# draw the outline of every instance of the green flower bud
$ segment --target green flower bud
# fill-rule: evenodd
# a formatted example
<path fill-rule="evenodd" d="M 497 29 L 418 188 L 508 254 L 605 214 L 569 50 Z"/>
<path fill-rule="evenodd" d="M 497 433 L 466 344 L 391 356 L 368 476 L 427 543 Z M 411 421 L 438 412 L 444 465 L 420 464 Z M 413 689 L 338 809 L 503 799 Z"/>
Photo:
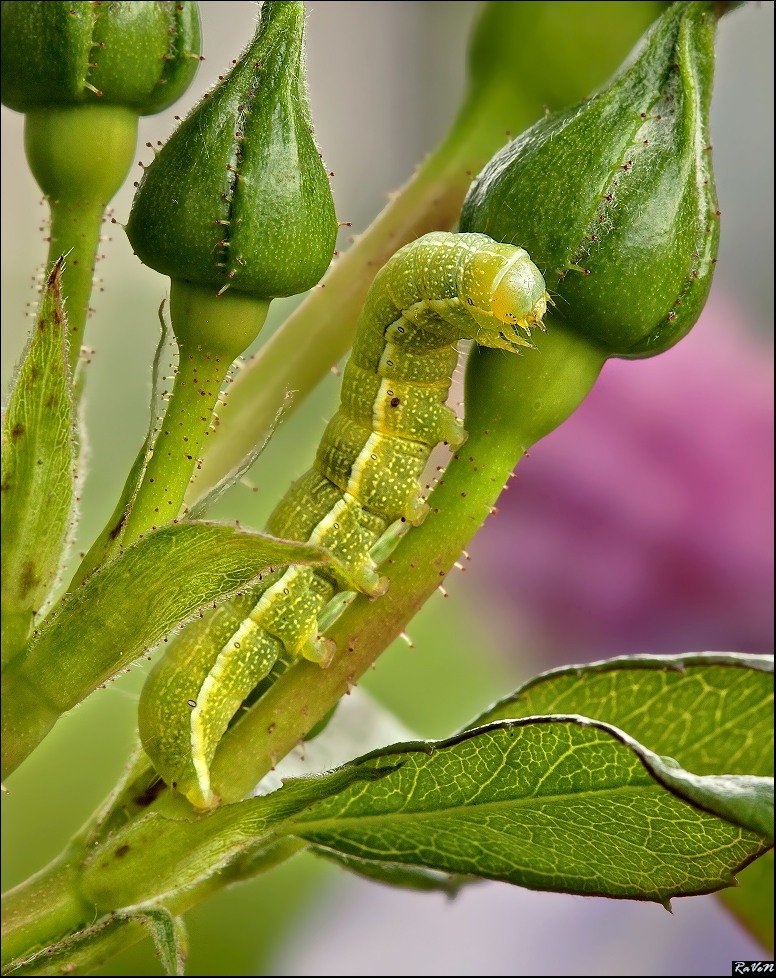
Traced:
<path fill-rule="evenodd" d="M 179 363 L 164 419 L 149 454 L 144 446 L 126 486 L 121 502 L 84 564 L 89 569 L 151 528 L 185 513 L 184 496 L 210 428 L 213 411 L 230 364 L 251 344 L 263 326 L 271 298 L 298 293 L 312 287 L 329 267 L 338 228 L 327 175 L 314 141 L 304 78 L 303 51 L 304 3 L 264 0 L 257 34 L 234 67 L 179 127 L 143 175 L 126 228 L 133 249 L 144 263 L 170 277 L 170 320 L 179 350 Z"/>
<path fill-rule="evenodd" d="M 314 141 L 304 77 L 303 53 L 304 3 L 266 0 L 256 35 L 235 66 L 183 122 L 145 172 L 134 201 L 126 233 L 142 262 L 176 280 L 219 289 L 230 288 L 263 299 L 300 293 L 312 287 L 326 271 L 333 253 L 337 226 L 328 178 Z"/>
<path fill-rule="evenodd" d="M 123 106 L 140 115 L 156 113 L 174 103 L 188 87 L 199 65 L 200 27 L 196 2 L 63 2 L 46 0 L 42 2 L 2 2 L 2 103 L 23 113 L 38 109 L 100 103 Z"/>
<path fill-rule="evenodd" d="M 29 165 L 52 210 L 48 267 L 65 255 L 62 288 L 68 327 L 71 368 L 77 365 L 86 322 L 96 254 L 105 207 L 126 179 L 136 150 L 139 115 L 158 112 L 174 102 L 189 85 L 199 64 L 200 30 L 198 10 L 195 2 L 25 2 L 2 2 L 2 102 L 9 107 L 25 113 L 25 147 Z"/>
<path fill-rule="evenodd" d="M 673 345 L 694 325 L 708 295 L 718 246 L 718 212 L 711 162 L 708 121 L 713 71 L 713 50 L 718 4 L 680 1 L 666 11 L 647 36 L 636 58 L 607 86 L 578 107 L 546 117 L 502 150 L 475 180 L 463 208 L 461 226 L 525 248 L 543 272 L 555 306 L 553 318 L 611 356 L 650 357 Z"/>

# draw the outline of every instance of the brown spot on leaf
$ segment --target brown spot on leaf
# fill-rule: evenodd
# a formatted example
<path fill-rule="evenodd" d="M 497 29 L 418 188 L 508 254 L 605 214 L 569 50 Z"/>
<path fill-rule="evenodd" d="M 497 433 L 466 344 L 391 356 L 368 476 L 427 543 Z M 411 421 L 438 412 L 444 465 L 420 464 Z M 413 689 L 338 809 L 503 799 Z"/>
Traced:
<path fill-rule="evenodd" d="M 27 596 L 32 589 L 39 583 L 40 577 L 36 572 L 34 563 L 31 561 L 26 561 L 23 565 L 20 576 L 19 583 L 19 597 L 23 599 Z"/>
<path fill-rule="evenodd" d="M 115 540 L 119 534 L 123 525 L 125 522 L 128 515 L 126 509 L 122 514 L 119 520 L 114 527 L 110 530 L 109 535 L 109 540 Z"/>

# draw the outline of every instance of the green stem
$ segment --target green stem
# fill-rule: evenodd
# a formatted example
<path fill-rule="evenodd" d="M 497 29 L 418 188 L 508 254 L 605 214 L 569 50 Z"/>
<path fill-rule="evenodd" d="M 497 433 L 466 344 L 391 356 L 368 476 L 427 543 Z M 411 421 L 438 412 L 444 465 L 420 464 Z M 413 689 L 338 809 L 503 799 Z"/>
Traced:
<path fill-rule="evenodd" d="M 121 546 L 128 546 L 144 533 L 178 517 L 188 485 L 197 466 L 200 452 L 211 430 L 211 424 L 221 388 L 232 363 L 258 334 L 266 319 L 269 303 L 235 291 L 228 291 L 220 295 L 211 288 L 194 286 L 174 279 L 171 284 L 170 305 L 171 322 L 179 345 L 179 361 L 170 401 L 120 538 Z"/>
<path fill-rule="evenodd" d="M 3 964 L 27 954 L 34 950 L 54 943 L 93 919 L 94 909 L 79 897 L 77 886 L 79 867 L 65 854 L 20 885 L 7 892 L 3 897 L 2 910 Z"/>
<path fill-rule="evenodd" d="M 131 919 L 131 909 L 126 916 L 114 918 L 107 927 L 94 926 L 103 913 L 89 900 L 80 895 L 78 886 L 86 850 L 74 845 L 70 851 L 29 879 L 3 896 L 2 958 L 4 966 L 17 961 L 17 968 L 12 973 L 37 974 L 87 973 L 135 943 L 148 937 L 147 930 Z M 196 885 L 164 898 L 163 905 L 174 917 L 183 914 L 217 891 L 233 883 L 254 877 L 277 866 L 305 849 L 307 842 L 289 838 L 253 853 L 249 848 L 211 877 Z M 48 948 L 44 961 L 22 964 L 40 948 Z M 83 942 L 66 944 L 63 939 L 80 931 L 85 932 Z M 122 912 L 126 907 L 119 903 L 108 914 Z M 157 858 L 164 859 L 165 853 L 157 853 Z"/>
<path fill-rule="evenodd" d="M 179 362 L 169 403 L 148 460 L 146 444 L 142 448 L 131 469 L 117 506 L 108 522 L 77 570 L 70 589 L 79 584 L 109 557 L 150 529 L 177 518 L 183 505 L 186 491 L 199 463 L 199 454 L 215 430 L 211 425 L 219 394 L 231 364 L 259 333 L 266 319 L 269 302 L 231 290 L 219 295 L 211 287 L 200 287 L 173 279 L 170 292 L 170 317 L 179 346 Z"/>
<path fill-rule="evenodd" d="M 137 138 L 138 117 L 136 112 L 114 105 L 84 105 L 73 107 L 39 109 L 28 113 L 25 122 L 25 147 L 30 168 L 49 202 L 51 211 L 51 229 L 47 271 L 61 255 L 66 256 L 62 282 L 64 303 L 69 323 L 70 357 L 71 368 L 75 369 L 79 359 L 87 315 L 104 209 L 125 180 L 134 157 Z"/>
<path fill-rule="evenodd" d="M 518 356 L 487 350 L 473 350 L 467 374 L 467 442 L 446 469 L 443 479 L 428 499 L 432 510 L 422 526 L 409 532 L 383 570 L 393 585 L 382 598 L 371 601 L 359 595 L 329 632 L 340 651 L 327 670 L 301 660 L 290 667 L 224 737 L 212 764 L 213 789 L 226 803 L 244 798 L 280 758 L 284 757 L 357 681 L 435 591 L 490 512 L 519 459 L 529 447 L 568 417 L 590 391 L 606 358 L 606 353 L 549 321 L 547 333 L 536 340 L 537 349 Z"/>
<path fill-rule="evenodd" d="M 50 270 L 61 255 L 66 256 L 62 274 L 62 291 L 67 321 L 70 366 L 73 371 L 78 364 L 88 315 L 96 258 L 99 246 L 104 210 L 102 203 L 61 200 L 49 200 L 51 215 L 50 239 L 47 266 Z"/>
<path fill-rule="evenodd" d="M 153 529 L 176 518 L 179 514 L 184 495 L 210 427 L 217 401 L 231 361 L 225 363 L 217 354 L 201 349 L 181 346 L 178 365 L 168 406 L 129 515 L 124 526 L 121 545 L 128 546 L 149 529 Z"/>

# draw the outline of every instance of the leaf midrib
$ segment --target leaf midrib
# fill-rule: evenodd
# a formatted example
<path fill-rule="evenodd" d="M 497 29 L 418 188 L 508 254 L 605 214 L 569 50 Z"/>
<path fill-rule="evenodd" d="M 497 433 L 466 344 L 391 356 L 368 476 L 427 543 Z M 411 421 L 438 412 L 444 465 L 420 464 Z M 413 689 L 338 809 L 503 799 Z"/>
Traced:
<path fill-rule="evenodd" d="M 292 827 L 296 825 L 306 830 L 324 828 L 328 825 L 346 822 L 364 822 L 372 820 L 401 819 L 415 819 L 425 817 L 452 816 L 456 814 L 471 814 L 472 810 L 498 810 L 504 807 L 517 808 L 527 807 L 531 804 L 559 803 L 568 804 L 570 799 L 584 800 L 586 796 L 594 797 L 606 794 L 615 794 L 628 792 L 645 794 L 656 790 L 678 800 L 702 816 L 716 818 L 726 821 L 719 816 L 715 816 L 696 808 L 691 802 L 674 794 L 654 779 L 646 783 L 622 785 L 597 789 L 587 789 L 582 792 L 533 796 L 527 798 L 494 800 L 418 811 L 396 811 L 368 814 L 345 814 L 319 819 L 301 821 L 293 816 L 289 821 Z"/>

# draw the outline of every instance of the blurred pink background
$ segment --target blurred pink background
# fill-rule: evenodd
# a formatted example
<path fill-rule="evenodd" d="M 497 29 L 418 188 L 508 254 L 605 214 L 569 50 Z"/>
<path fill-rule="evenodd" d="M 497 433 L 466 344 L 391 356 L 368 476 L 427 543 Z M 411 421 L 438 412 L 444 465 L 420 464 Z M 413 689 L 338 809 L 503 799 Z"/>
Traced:
<path fill-rule="evenodd" d="M 499 503 L 499 513 L 487 522 L 472 548 L 478 599 L 492 608 L 488 616 L 504 639 L 519 630 L 522 646 L 544 666 L 600 658 L 614 654 L 722 650 L 770 653 L 773 649 L 773 365 L 770 346 L 732 300 L 716 291 L 691 334 L 666 354 L 648 361 L 609 361 L 591 395 L 570 420 L 545 439 L 523 460 Z"/>

